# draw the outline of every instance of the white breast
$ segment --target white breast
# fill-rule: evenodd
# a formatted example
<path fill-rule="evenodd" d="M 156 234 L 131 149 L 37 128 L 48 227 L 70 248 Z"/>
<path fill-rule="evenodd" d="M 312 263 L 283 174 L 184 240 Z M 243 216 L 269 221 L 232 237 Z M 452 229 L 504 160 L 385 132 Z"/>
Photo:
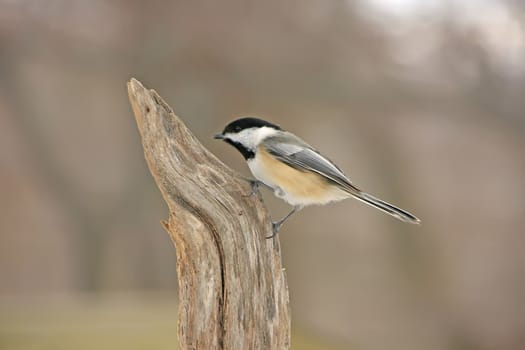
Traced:
<path fill-rule="evenodd" d="M 247 163 L 250 170 L 256 179 L 271 187 L 275 190 L 277 186 L 272 180 L 270 173 L 266 170 L 264 164 L 261 160 L 261 157 L 256 153 L 255 157 L 248 160 Z"/>

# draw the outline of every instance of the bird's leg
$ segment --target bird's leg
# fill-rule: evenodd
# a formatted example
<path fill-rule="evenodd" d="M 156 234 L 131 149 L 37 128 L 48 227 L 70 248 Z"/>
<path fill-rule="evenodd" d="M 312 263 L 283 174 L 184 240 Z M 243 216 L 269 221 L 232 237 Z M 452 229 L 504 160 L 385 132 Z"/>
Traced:
<path fill-rule="evenodd" d="M 278 233 L 280 228 L 285 221 L 295 213 L 302 209 L 303 207 L 304 206 L 296 205 L 288 214 L 278 221 L 274 222 L 272 222 L 272 231 L 273 231 L 271 236 L 265 237 L 268 239 L 274 238 L 277 234 Z"/>
<path fill-rule="evenodd" d="M 262 185 L 268 188 L 268 189 L 272 189 L 272 188 L 261 181 L 254 179 L 246 179 L 250 184 L 251 188 L 251 192 L 247 195 L 243 195 L 243 197 L 250 197 L 257 194 L 259 191 L 259 187 Z"/>

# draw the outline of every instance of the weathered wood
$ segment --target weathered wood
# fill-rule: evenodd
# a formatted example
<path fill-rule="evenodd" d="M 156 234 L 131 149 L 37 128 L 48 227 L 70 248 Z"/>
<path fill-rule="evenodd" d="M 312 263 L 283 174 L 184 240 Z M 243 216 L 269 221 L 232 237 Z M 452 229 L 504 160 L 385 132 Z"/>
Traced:
<path fill-rule="evenodd" d="M 146 159 L 150 170 L 169 208 L 169 220 L 162 223 L 176 246 L 179 286 L 179 312 L 178 335 L 181 349 L 288 349 L 290 345 L 290 314 L 288 290 L 284 271 L 281 264 L 279 239 L 264 239 L 272 233 L 267 210 L 257 196 L 245 197 L 251 191 L 248 183 L 220 161 L 203 146 L 154 90 L 145 89 L 138 80 L 132 79 L 128 84 L 128 93 L 142 139 Z"/>

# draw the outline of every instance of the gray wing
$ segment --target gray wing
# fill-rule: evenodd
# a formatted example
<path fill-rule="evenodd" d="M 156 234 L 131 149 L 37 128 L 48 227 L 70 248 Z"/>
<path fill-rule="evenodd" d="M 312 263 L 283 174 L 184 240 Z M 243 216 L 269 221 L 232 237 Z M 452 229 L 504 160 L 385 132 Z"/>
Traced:
<path fill-rule="evenodd" d="M 270 137 L 263 141 L 263 145 L 270 154 L 285 163 L 299 170 L 306 171 L 312 171 L 338 184 L 347 191 L 352 194 L 356 194 L 361 192 L 358 188 L 353 185 L 350 181 L 337 166 L 306 143 L 294 135 L 284 131 L 282 134 Z"/>
<path fill-rule="evenodd" d="M 280 134 L 270 137 L 263 141 L 263 145 L 274 157 L 295 168 L 302 171 L 312 171 L 336 183 L 351 195 L 358 199 L 403 221 L 415 224 L 419 224 L 420 220 L 410 213 L 364 192 L 355 187 L 339 168 L 328 159 L 320 154 L 314 149 L 303 141 L 295 136 L 287 132 L 281 132 Z"/>

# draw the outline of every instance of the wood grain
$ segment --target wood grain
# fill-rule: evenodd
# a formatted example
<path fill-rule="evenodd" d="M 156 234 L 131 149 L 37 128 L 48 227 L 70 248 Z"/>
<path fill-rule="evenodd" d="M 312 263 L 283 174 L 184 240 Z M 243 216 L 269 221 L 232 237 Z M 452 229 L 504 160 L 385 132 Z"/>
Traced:
<path fill-rule="evenodd" d="M 179 285 L 179 312 L 178 333 L 180 349 L 290 349 L 290 313 L 288 289 L 285 275 L 281 262 L 279 239 L 264 239 L 272 233 L 269 216 L 263 204 L 257 196 L 245 197 L 251 191 L 248 183 L 219 160 L 204 147 L 155 91 L 144 88 L 139 81 L 132 79 L 128 84 L 128 94 L 139 129 L 147 163 L 169 209 L 169 220 L 162 222 L 176 248 Z"/>

